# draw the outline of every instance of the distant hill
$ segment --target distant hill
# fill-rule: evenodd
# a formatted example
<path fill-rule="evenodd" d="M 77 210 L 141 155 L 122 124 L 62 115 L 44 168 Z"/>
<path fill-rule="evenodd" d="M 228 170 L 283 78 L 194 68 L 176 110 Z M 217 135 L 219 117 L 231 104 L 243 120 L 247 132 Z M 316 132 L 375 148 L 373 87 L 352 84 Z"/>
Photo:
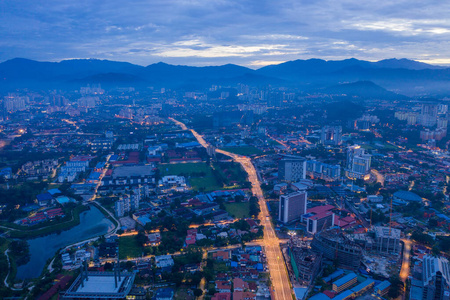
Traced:
<path fill-rule="evenodd" d="M 230 64 L 219 66 L 199 67 L 172 65 L 161 62 L 144 67 L 125 62 L 119 62 L 106 60 L 88 59 L 65 60 L 60 62 L 41 62 L 20 58 L 10 60 L 0 63 L 0 90 L 5 91 L 23 87 L 44 89 L 49 88 L 62 88 L 73 89 L 78 88 L 80 84 L 95 83 L 100 83 L 110 87 L 132 86 L 139 87 L 155 86 L 168 87 L 204 88 L 213 84 L 220 85 L 233 85 L 240 83 L 256 86 L 268 85 L 294 87 L 307 92 L 320 90 L 324 91 L 334 91 L 329 87 L 338 88 L 344 94 L 356 93 L 363 98 L 395 96 L 388 91 L 409 96 L 435 96 L 450 95 L 450 69 L 405 59 L 388 59 L 375 62 L 364 61 L 352 58 L 338 61 L 327 61 L 319 59 L 297 60 L 268 66 L 255 70 L 236 65 Z M 358 90 L 358 86 L 339 86 L 344 82 L 370 82 L 378 86 L 364 86 Z M 387 90 L 380 91 L 381 87 Z"/>
<path fill-rule="evenodd" d="M 373 62 L 372 65 L 381 68 L 409 69 L 412 70 L 435 69 L 444 69 L 444 67 L 432 65 L 412 60 L 404 59 L 398 59 L 392 58 L 394 59 L 387 59 L 376 62 Z"/>
<path fill-rule="evenodd" d="M 364 112 L 364 107 L 352 101 L 345 100 L 343 101 L 333 102 L 325 104 L 324 108 L 327 113 L 329 121 L 337 121 L 346 122 L 346 121 L 361 117 Z"/>
<path fill-rule="evenodd" d="M 345 96 L 352 97 L 356 97 L 364 99 L 384 99 L 401 100 L 408 99 L 408 97 L 389 91 L 374 83 L 370 81 L 357 81 L 359 82 L 348 83 L 336 85 L 319 90 L 318 92 L 326 94 L 332 94 Z"/>

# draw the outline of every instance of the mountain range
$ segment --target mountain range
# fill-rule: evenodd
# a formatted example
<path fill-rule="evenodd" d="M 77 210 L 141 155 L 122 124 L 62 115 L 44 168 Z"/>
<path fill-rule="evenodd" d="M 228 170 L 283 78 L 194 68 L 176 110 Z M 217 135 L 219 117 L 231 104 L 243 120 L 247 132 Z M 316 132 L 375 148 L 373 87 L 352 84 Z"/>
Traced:
<path fill-rule="evenodd" d="M 269 65 L 256 70 L 232 64 L 218 66 L 196 67 L 156 63 L 144 67 L 125 62 L 91 59 L 77 59 L 58 62 L 42 62 L 20 58 L 17 58 L 0 63 L 0 91 L 6 92 L 19 88 L 44 89 L 75 89 L 84 84 L 99 83 L 105 87 L 122 87 L 133 86 L 140 88 L 151 86 L 160 87 L 181 87 L 187 90 L 193 90 L 207 87 L 213 84 L 226 86 L 240 83 L 255 86 L 278 86 L 295 87 L 307 93 L 338 93 L 360 96 L 364 98 L 389 97 L 394 98 L 399 94 L 410 96 L 450 96 L 450 68 L 440 67 L 406 59 L 389 59 L 373 62 L 355 59 L 329 61 L 314 59 L 290 61 L 276 65 Z"/>

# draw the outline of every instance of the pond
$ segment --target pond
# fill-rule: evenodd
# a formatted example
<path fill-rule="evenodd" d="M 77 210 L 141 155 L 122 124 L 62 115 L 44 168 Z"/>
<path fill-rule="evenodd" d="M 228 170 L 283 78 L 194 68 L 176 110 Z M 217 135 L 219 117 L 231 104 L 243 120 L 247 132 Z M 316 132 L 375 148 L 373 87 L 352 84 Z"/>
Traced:
<path fill-rule="evenodd" d="M 98 236 L 106 234 L 109 230 L 113 228 L 114 224 L 106 218 L 104 216 L 101 211 L 94 206 L 90 205 L 91 209 L 83 212 L 80 215 L 80 224 L 66 231 L 63 231 L 59 234 L 53 234 L 28 240 L 30 247 L 30 261 L 26 264 L 18 267 L 16 278 L 21 279 L 35 278 L 40 275 L 48 259 L 53 257 L 59 249 L 69 245 L 75 243 Z"/>

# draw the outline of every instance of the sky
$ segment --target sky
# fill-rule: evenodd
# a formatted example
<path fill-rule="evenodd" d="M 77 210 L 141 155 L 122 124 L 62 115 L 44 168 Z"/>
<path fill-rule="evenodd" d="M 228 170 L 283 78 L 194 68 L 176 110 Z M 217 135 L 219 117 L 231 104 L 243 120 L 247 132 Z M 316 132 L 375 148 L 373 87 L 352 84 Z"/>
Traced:
<path fill-rule="evenodd" d="M 440 65 L 450 65 L 450 1 L 396 0 L 369 1 L 359 0 L 194 0 L 56 0 L 0 0 L 0 61 L 19 57 L 43 61 L 57 61 L 76 58 L 92 58 L 125 61 L 145 66 L 160 61 L 172 64 L 202 66 L 232 63 L 255 68 L 297 59 L 321 58 L 327 60 L 354 58 L 373 61 L 390 58 L 407 58 Z"/>

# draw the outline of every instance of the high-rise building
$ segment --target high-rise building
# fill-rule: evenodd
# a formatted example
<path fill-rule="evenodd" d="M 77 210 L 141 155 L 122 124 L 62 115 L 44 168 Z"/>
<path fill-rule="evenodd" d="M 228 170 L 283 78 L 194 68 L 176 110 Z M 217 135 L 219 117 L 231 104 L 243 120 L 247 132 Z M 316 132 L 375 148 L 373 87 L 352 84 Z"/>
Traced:
<path fill-rule="evenodd" d="M 322 128 L 321 133 L 321 140 L 322 144 L 327 145 L 341 145 L 342 127 L 340 126 L 326 126 Z"/>
<path fill-rule="evenodd" d="M 341 167 L 338 165 L 331 165 L 327 164 L 314 160 L 309 160 L 308 162 L 307 160 L 306 170 L 306 174 L 315 178 L 320 178 L 325 180 L 329 180 L 331 181 L 339 179 L 341 174 Z"/>
<path fill-rule="evenodd" d="M 348 147 L 347 154 L 346 176 L 353 179 L 361 179 L 365 180 L 369 179 L 370 175 L 371 154 L 365 153 L 365 149 L 362 148 L 358 145 Z"/>
<path fill-rule="evenodd" d="M 141 198 L 140 194 L 139 187 L 135 187 L 132 191 L 131 195 L 125 195 L 121 196 L 119 200 L 115 202 L 115 215 L 118 217 L 122 217 L 126 214 L 132 211 L 139 209 L 140 199 Z"/>
<path fill-rule="evenodd" d="M 306 179 L 306 160 L 301 157 L 294 157 L 289 156 L 279 161 L 278 168 L 278 179 L 286 181 L 298 181 L 302 179 Z"/>
<path fill-rule="evenodd" d="M 6 112 L 10 112 L 11 113 L 13 112 L 26 110 L 30 101 L 28 96 L 22 96 L 24 97 L 14 95 L 12 94 L 7 95 L 9 96 L 5 96 L 3 101 L 4 103 L 4 108 Z"/>
<path fill-rule="evenodd" d="M 115 215 L 118 217 L 123 217 L 125 213 L 125 201 L 122 199 L 121 199 L 115 202 Z"/>
<path fill-rule="evenodd" d="M 438 257 L 427 255 L 423 259 L 423 270 L 422 274 L 423 282 L 423 295 L 422 299 L 427 300 L 441 300 L 445 299 L 448 300 L 450 297 L 450 265 L 448 260 L 442 257 Z"/>
<path fill-rule="evenodd" d="M 435 125 L 436 125 L 438 113 L 438 105 L 435 103 L 423 103 L 421 107 L 420 122 L 420 124 L 426 127 L 431 127 Z"/>
<path fill-rule="evenodd" d="M 306 214 L 307 200 L 307 191 L 301 191 L 280 196 L 279 207 L 279 220 L 284 223 L 288 223 L 295 220 L 300 219 L 302 215 Z"/>

